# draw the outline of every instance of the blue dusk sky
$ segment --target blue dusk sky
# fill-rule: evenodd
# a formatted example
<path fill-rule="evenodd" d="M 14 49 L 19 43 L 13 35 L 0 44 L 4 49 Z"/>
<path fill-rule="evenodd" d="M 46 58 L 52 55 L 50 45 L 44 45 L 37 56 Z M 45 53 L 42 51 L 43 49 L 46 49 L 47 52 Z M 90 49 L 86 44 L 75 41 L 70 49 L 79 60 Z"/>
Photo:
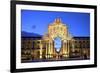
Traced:
<path fill-rule="evenodd" d="M 48 28 L 48 25 L 52 23 L 53 23 L 56 18 L 61 18 L 63 24 L 65 24 L 68 28 L 68 30 L 72 36 L 90 36 L 90 14 L 88 13 L 70 12 L 63 12 L 49 11 L 45 11 L 29 10 L 21 10 L 21 31 L 29 32 L 32 33 L 36 33 L 42 35 L 43 35 L 47 32 Z"/>

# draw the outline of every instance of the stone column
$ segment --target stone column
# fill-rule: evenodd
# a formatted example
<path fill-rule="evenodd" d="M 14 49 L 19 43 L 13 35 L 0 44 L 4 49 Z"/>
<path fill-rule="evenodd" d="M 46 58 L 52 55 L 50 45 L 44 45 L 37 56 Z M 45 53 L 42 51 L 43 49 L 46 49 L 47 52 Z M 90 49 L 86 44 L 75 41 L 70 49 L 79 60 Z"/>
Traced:
<path fill-rule="evenodd" d="M 65 53 L 66 49 L 66 41 L 64 41 L 63 46 L 63 53 Z"/>
<path fill-rule="evenodd" d="M 48 57 L 50 57 L 50 42 L 49 40 L 48 47 Z"/>
<path fill-rule="evenodd" d="M 69 54 L 69 41 L 68 39 L 68 43 L 67 47 L 68 45 L 67 52 L 67 58 Z"/>
<path fill-rule="evenodd" d="M 64 41 L 63 39 L 62 49 L 62 53 L 63 55 L 64 47 Z"/>
<path fill-rule="evenodd" d="M 66 47 L 65 58 L 67 54 L 68 44 L 68 39 L 66 43 Z"/>
<path fill-rule="evenodd" d="M 49 57 L 47 56 L 48 54 L 48 42 L 46 40 L 46 59 Z"/>
<path fill-rule="evenodd" d="M 63 56 L 66 57 L 67 49 L 67 41 L 68 40 L 64 41 L 64 45 L 63 52 Z"/>
<path fill-rule="evenodd" d="M 52 56 L 52 45 L 50 40 L 49 44 L 50 48 L 50 59 Z"/>
<path fill-rule="evenodd" d="M 75 49 L 75 45 L 74 47 L 75 43 L 74 45 L 74 40 L 72 40 L 72 49 L 74 52 Z"/>
<path fill-rule="evenodd" d="M 42 45 L 43 47 L 42 42 L 40 39 L 40 46 L 39 44 L 40 48 L 40 59 L 42 59 Z"/>
<path fill-rule="evenodd" d="M 50 43 L 51 48 L 50 46 L 51 53 L 51 57 L 53 57 L 52 54 L 53 54 L 53 50 L 52 41 Z"/>

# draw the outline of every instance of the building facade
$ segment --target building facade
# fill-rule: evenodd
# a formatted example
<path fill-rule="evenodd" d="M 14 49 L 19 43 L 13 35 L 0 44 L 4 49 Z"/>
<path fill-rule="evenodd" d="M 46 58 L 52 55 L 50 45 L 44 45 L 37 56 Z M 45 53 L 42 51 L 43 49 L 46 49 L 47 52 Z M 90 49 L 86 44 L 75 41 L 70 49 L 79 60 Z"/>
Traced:
<path fill-rule="evenodd" d="M 22 37 L 21 40 L 21 61 L 23 62 L 38 61 L 48 61 L 63 60 L 76 60 L 81 59 L 79 60 L 89 59 L 90 57 L 90 38 L 88 37 L 72 37 L 68 30 L 68 27 L 64 24 L 62 22 L 60 18 L 57 18 L 53 23 L 49 24 L 47 33 L 44 36 L 40 37 Z"/>

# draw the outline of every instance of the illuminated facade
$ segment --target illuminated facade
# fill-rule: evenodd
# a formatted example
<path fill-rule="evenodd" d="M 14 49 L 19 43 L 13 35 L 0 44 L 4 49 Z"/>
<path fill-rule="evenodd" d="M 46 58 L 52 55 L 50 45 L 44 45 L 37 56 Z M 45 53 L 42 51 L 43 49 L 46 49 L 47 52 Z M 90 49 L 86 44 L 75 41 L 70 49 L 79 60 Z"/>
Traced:
<path fill-rule="evenodd" d="M 22 62 L 37 61 L 42 61 L 46 60 L 44 61 L 60 60 L 67 60 L 76 59 L 74 60 L 81 59 L 89 59 L 90 57 L 90 41 L 89 37 L 72 37 L 68 30 L 68 27 L 64 24 L 62 23 L 60 18 L 57 18 L 53 23 L 49 24 L 48 29 L 48 31 L 44 36 L 40 37 L 22 37 L 21 44 L 21 50 L 22 48 L 21 55 L 21 60 Z"/>

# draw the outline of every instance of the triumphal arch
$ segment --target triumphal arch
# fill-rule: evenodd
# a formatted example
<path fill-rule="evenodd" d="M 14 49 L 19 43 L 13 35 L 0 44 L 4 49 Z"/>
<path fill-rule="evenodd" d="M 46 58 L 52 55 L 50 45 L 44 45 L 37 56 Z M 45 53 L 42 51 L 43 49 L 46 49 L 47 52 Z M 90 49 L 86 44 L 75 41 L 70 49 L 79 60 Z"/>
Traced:
<path fill-rule="evenodd" d="M 63 24 L 60 18 L 56 18 L 58 19 L 54 19 L 56 20 L 52 23 L 48 25 L 48 32 L 43 36 L 42 40 L 41 44 L 42 43 L 40 46 L 40 58 L 42 58 L 43 54 L 45 54 L 45 58 L 58 59 L 56 60 L 61 59 L 68 58 L 69 56 L 70 45 L 72 45 L 71 42 L 73 41 L 72 37 L 68 31 L 68 26 L 67 28 L 66 24 Z M 43 43 L 45 46 L 45 53 L 43 53 Z M 44 40 L 44 44 L 43 42 Z"/>

